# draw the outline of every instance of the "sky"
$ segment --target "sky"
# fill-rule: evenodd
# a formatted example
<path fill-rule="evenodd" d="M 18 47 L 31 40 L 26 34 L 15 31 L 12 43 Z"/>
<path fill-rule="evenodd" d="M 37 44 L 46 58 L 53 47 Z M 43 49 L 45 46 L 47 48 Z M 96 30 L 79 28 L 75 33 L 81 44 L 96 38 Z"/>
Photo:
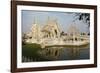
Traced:
<path fill-rule="evenodd" d="M 75 12 L 71 13 L 73 12 L 62 12 L 48 11 L 43 11 L 29 10 L 22 10 L 21 13 L 22 17 L 21 15 L 22 23 L 22 32 L 25 32 L 23 33 L 28 32 L 29 32 L 34 22 L 35 19 L 36 21 L 38 24 L 38 25 L 43 26 L 45 25 L 47 20 L 48 20 L 48 17 L 53 20 L 55 20 L 56 19 L 58 23 L 58 25 L 59 25 L 61 30 L 65 32 L 67 32 L 68 28 L 72 25 L 74 25 L 78 28 L 80 32 L 89 32 L 89 29 L 87 24 L 82 21 L 78 20 L 76 20 L 75 19 L 76 17 L 75 18 L 76 13 Z M 74 19 L 75 21 L 74 23 L 73 21 Z"/>

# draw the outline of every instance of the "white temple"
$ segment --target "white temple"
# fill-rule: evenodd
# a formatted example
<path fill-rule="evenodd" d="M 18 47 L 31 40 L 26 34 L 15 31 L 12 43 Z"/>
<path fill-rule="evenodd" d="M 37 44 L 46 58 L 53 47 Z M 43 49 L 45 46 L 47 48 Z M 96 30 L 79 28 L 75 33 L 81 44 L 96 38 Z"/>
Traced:
<path fill-rule="evenodd" d="M 75 24 L 71 25 L 67 31 L 66 33 L 68 34 L 64 35 L 61 34 L 62 30 L 60 28 L 59 23 L 58 25 L 57 20 L 48 19 L 44 26 L 42 27 L 40 27 L 40 26 L 36 21 L 35 19 L 33 26 L 32 24 L 31 30 L 27 35 L 28 37 L 26 41 L 28 43 L 35 43 L 39 44 L 43 47 L 47 46 L 60 45 L 71 45 L 78 46 L 82 45 L 90 43 L 89 42 L 89 36 L 87 34 L 83 35 L 81 35 L 81 33 L 77 27 L 76 28 Z"/>
<path fill-rule="evenodd" d="M 29 33 L 27 33 L 27 36 L 30 38 L 27 38 L 26 42 L 33 43 L 39 43 L 41 39 L 41 35 L 42 35 L 40 26 L 39 25 L 36 20 L 35 18 L 33 25 L 32 23 L 32 25 L 31 29 Z"/>

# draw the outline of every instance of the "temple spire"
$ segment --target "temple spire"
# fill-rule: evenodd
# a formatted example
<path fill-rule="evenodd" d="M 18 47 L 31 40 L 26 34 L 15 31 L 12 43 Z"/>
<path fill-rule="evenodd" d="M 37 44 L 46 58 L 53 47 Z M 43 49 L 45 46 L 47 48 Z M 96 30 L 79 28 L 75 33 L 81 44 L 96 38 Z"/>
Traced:
<path fill-rule="evenodd" d="M 50 21 L 50 17 L 48 15 L 47 19 L 47 23 L 51 22 Z"/>
<path fill-rule="evenodd" d="M 38 18 L 34 17 L 34 24 L 38 24 L 37 19 Z"/>

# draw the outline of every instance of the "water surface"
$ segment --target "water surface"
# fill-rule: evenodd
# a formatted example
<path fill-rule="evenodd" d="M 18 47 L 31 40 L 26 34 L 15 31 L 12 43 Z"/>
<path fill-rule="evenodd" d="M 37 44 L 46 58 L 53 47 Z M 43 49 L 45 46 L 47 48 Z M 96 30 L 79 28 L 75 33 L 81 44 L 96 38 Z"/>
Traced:
<path fill-rule="evenodd" d="M 76 60 L 89 59 L 90 57 L 90 52 L 89 45 L 84 45 L 86 46 L 74 47 L 67 47 L 69 46 L 65 47 L 63 46 L 59 47 L 55 46 L 57 47 L 49 47 L 41 49 L 39 48 L 35 50 L 34 48 L 29 49 L 31 48 L 29 48 L 25 50 L 24 47 L 22 51 L 23 51 L 22 54 L 22 62 L 28 62 L 43 61 L 51 61 L 66 60 Z"/>

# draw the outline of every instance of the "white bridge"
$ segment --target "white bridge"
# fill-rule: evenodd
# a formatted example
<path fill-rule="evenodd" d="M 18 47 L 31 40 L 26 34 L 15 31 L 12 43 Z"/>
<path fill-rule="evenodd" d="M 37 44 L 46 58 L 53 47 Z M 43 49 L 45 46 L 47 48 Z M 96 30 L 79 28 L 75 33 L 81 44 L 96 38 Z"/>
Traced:
<path fill-rule="evenodd" d="M 79 37 L 79 39 L 75 40 L 76 39 L 71 40 L 67 39 L 65 40 L 61 38 L 51 38 L 53 39 L 48 38 L 42 39 L 40 43 L 38 44 L 40 44 L 42 48 L 53 46 L 80 46 L 84 45 L 89 44 L 89 40 L 90 42 L 89 37 Z"/>

